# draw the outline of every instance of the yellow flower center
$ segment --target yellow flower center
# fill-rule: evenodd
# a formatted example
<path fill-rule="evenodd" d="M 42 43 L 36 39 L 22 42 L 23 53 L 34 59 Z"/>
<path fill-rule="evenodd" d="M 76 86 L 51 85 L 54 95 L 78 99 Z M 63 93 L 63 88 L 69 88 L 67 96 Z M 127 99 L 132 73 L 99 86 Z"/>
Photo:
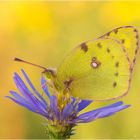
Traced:
<path fill-rule="evenodd" d="M 65 107 L 66 105 L 67 107 L 67 103 L 68 105 L 71 101 L 71 98 L 69 97 L 71 97 L 69 93 L 67 92 L 68 93 L 63 94 L 65 93 L 61 93 L 57 94 L 58 103 L 58 107 L 61 112 Z"/>

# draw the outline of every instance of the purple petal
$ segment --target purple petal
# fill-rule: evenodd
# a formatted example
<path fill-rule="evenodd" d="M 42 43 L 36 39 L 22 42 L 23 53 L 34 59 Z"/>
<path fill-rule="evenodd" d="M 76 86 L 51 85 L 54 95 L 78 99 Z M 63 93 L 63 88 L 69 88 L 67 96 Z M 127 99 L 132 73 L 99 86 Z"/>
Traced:
<path fill-rule="evenodd" d="M 45 105 L 45 107 L 43 106 L 42 105 L 40 101 L 35 97 L 34 98 L 35 102 L 36 101 L 37 106 L 34 106 L 36 105 L 29 103 L 31 102 L 26 101 L 26 99 L 22 97 L 17 93 L 13 91 L 11 91 L 9 92 L 13 95 L 14 99 L 13 97 L 14 101 L 16 100 L 16 103 L 19 103 L 17 104 L 22 103 L 20 105 L 24 106 L 23 105 L 25 106 L 23 107 L 27 106 L 25 107 L 35 112 L 37 112 L 41 114 L 42 114 L 43 111 L 43 114 L 47 115 L 46 114 L 46 109 L 47 109 Z"/>
<path fill-rule="evenodd" d="M 30 80 L 27 75 L 22 68 L 21 70 L 25 78 L 32 89 L 35 93 L 42 101 L 46 106 L 47 104 L 45 100 L 35 88 Z"/>
<path fill-rule="evenodd" d="M 24 107 L 33 112 L 37 113 L 36 109 L 34 107 L 27 103 L 22 100 L 22 102 L 20 99 L 20 101 L 9 96 L 6 96 L 6 98 L 8 98 L 12 100 L 16 103 Z"/>
<path fill-rule="evenodd" d="M 73 106 L 76 101 L 76 98 L 72 97 L 71 96 L 71 101 L 72 99 L 71 103 Z"/>
<path fill-rule="evenodd" d="M 29 90 L 25 84 L 22 80 L 17 73 L 15 73 L 14 80 L 16 84 L 17 87 L 24 97 L 29 101 L 33 103 L 34 103 L 34 102 L 31 96 L 32 94 Z"/>
<path fill-rule="evenodd" d="M 83 118 L 81 122 L 85 123 L 84 122 L 86 123 L 89 122 L 93 121 L 98 118 L 102 118 L 111 116 L 120 111 L 129 107 L 131 105 L 124 105 L 126 106 L 121 106 L 114 108 L 106 110 L 99 112 L 95 115 L 95 113 L 92 117 L 92 115 L 88 117 L 90 118 L 87 117 L 86 119 Z"/>
<path fill-rule="evenodd" d="M 73 108 L 72 104 L 68 104 L 64 109 L 62 113 L 62 119 L 66 120 L 64 119 L 66 119 L 72 114 Z"/>
<path fill-rule="evenodd" d="M 78 112 L 79 112 L 85 108 L 94 101 L 90 100 L 81 100 L 81 101 L 78 105 Z"/>
<path fill-rule="evenodd" d="M 18 101 L 26 104 L 27 102 L 25 98 L 24 98 L 14 91 L 10 91 L 10 92 L 14 98 Z"/>
<path fill-rule="evenodd" d="M 26 86 L 24 82 L 22 80 L 18 74 L 15 74 L 15 75 L 14 79 L 17 87 L 22 94 L 26 99 L 26 100 L 32 104 L 34 104 L 34 106 L 40 110 L 42 110 L 43 107 L 45 111 L 46 108 L 46 105 L 45 105 L 38 99 L 32 94 Z"/>
<path fill-rule="evenodd" d="M 31 111 L 41 115 L 48 118 L 49 117 L 47 113 L 42 112 L 38 111 L 36 108 L 32 108 L 34 107 L 29 104 L 26 104 L 22 102 L 20 102 L 17 100 L 9 96 L 6 96 L 6 98 L 8 98 L 12 100 L 16 103 L 26 108 Z"/>
<path fill-rule="evenodd" d="M 99 108 L 95 110 L 90 111 L 80 115 L 80 116 L 84 117 L 85 116 L 89 116 L 95 113 L 96 114 L 98 112 L 109 109 L 109 108 L 113 108 L 119 106 L 120 106 L 124 103 L 121 101 L 118 102 L 101 108 Z"/>
<path fill-rule="evenodd" d="M 105 109 L 115 107 L 123 105 L 123 102 L 121 101 L 119 101 L 115 103 L 104 107 L 101 109 Z"/>
<path fill-rule="evenodd" d="M 47 106 L 43 104 L 40 100 L 37 100 L 39 99 L 35 97 L 37 96 L 32 96 L 32 97 L 36 103 L 36 108 L 37 106 L 38 110 L 45 112 L 46 112 L 47 108 Z"/>
<path fill-rule="evenodd" d="M 69 122 L 70 124 L 73 123 L 71 124 L 75 123 L 75 124 L 79 123 L 83 123 L 92 122 L 88 120 L 91 118 L 88 116 L 89 117 L 85 117 L 83 118 L 77 117 L 77 118 L 70 121 Z M 93 121 L 97 119 L 99 115 L 99 112 L 97 112 L 93 115 L 95 116 L 91 116 L 93 117 L 92 120 Z"/>
<path fill-rule="evenodd" d="M 95 118 L 98 119 L 96 118 L 101 118 L 105 117 L 110 116 L 119 111 L 129 107 L 130 105 L 121 106 L 123 102 L 118 102 L 116 103 L 111 105 L 101 108 L 88 112 L 87 112 L 83 114 L 79 115 L 76 121 L 81 122 L 89 122 L 95 120 Z"/>
<path fill-rule="evenodd" d="M 48 88 L 46 84 L 46 79 L 43 77 L 41 77 L 41 82 L 42 88 L 48 97 L 50 98 L 51 96 L 48 90 Z"/>
<path fill-rule="evenodd" d="M 121 106 L 109 109 L 101 112 L 99 116 L 99 118 L 102 118 L 110 116 L 117 112 L 118 112 L 131 106 L 129 105 L 123 105 L 125 106 Z"/>
<path fill-rule="evenodd" d="M 56 115 L 57 118 L 59 115 L 58 107 L 57 104 L 57 100 L 56 96 L 51 96 L 50 99 L 50 108 Z"/>

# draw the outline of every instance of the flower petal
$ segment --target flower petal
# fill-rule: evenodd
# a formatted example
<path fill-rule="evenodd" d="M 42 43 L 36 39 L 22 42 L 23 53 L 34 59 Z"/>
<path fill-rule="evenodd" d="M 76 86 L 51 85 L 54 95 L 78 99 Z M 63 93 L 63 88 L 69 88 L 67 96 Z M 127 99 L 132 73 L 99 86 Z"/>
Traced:
<path fill-rule="evenodd" d="M 47 112 L 46 111 L 46 106 L 45 109 L 43 105 L 42 107 L 42 105 L 37 98 L 34 97 L 34 99 L 36 102 L 37 106 L 36 106 L 33 104 L 32 104 L 29 102 L 24 98 L 17 93 L 13 91 L 10 91 L 10 92 L 13 96 L 15 98 L 10 97 L 10 99 L 11 99 L 17 103 L 27 108 L 28 109 L 32 110 L 34 112 L 45 115 L 45 117 Z"/>
<path fill-rule="evenodd" d="M 115 108 L 107 109 L 109 110 L 104 110 L 100 112 L 98 112 L 95 116 L 95 113 L 92 117 L 92 115 L 88 118 L 82 120 L 82 124 L 84 121 L 85 123 L 90 122 L 98 118 L 102 118 L 111 116 L 120 111 L 129 107 L 131 105 L 126 105 L 124 106 L 120 106 Z"/>
<path fill-rule="evenodd" d="M 27 87 L 20 77 L 17 73 L 15 73 L 14 80 L 16 84 L 17 87 L 24 97 L 29 101 L 33 103 L 34 103 L 34 102 L 31 96 L 32 94 Z"/>
<path fill-rule="evenodd" d="M 48 114 L 44 112 L 41 112 L 34 108 L 29 104 L 24 104 L 23 102 L 19 102 L 19 101 L 9 96 L 6 96 L 6 98 L 8 98 L 12 100 L 16 103 L 26 108 L 31 111 L 41 115 L 45 117 L 49 118 Z"/>
<path fill-rule="evenodd" d="M 63 120 L 67 119 L 71 114 L 72 116 L 73 108 L 72 104 L 68 104 L 63 110 L 62 114 L 62 118 Z"/>
<path fill-rule="evenodd" d="M 80 116 L 84 117 L 85 116 L 89 116 L 97 112 L 98 112 L 109 109 L 109 108 L 113 108 L 119 106 L 120 106 L 124 103 L 122 101 L 118 101 L 120 102 L 117 102 L 113 104 L 100 108 L 99 108 L 95 110 L 90 111 L 80 115 Z"/>
<path fill-rule="evenodd" d="M 30 86 L 34 92 L 42 101 L 46 106 L 47 104 L 45 100 L 36 89 L 33 85 L 32 83 L 23 69 L 21 69 L 22 72 L 25 78 Z"/>
<path fill-rule="evenodd" d="M 118 101 L 118 102 L 112 104 L 104 107 L 101 108 L 104 109 L 115 107 L 123 105 L 123 102 L 122 101 Z"/>
<path fill-rule="evenodd" d="M 81 101 L 78 105 L 78 112 L 79 112 L 85 108 L 94 101 L 90 100 L 81 100 Z"/>
<path fill-rule="evenodd" d="M 15 99 L 20 102 L 22 102 L 26 104 L 27 102 L 25 98 L 24 98 L 14 91 L 10 91 L 10 92 Z"/>
<path fill-rule="evenodd" d="M 111 108 L 107 110 L 103 111 L 100 113 L 99 118 L 102 118 L 110 116 L 117 112 L 118 112 L 131 106 L 129 105 L 123 105 L 125 106 L 114 107 L 116 108 Z"/>
<path fill-rule="evenodd" d="M 131 105 L 126 105 L 122 106 L 122 103 L 124 102 L 118 102 L 116 103 L 111 105 L 101 108 L 91 111 L 87 112 L 83 114 L 79 115 L 76 121 L 81 122 L 89 122 L 94 120 L 98 118 L 101 118 L 113 115 L 114 114 L 119 111 L 129 107 Z"/>
<path fill-rule="evenodd" d="M 43 77 L 41 77 L 41 82 L 42 88 L 48 97 L 50 98 L 51 96 L 48 90 L 48 88 L 46 84 L 46 79 Z"/>
<path fill-rule="evenodd" d="M 16 103 L 24 107 L 33 112 L 37 113 L 34 107 L 27 103 L 22 100 L 20 100 L 20 101 L 9 96 L 6 96 L 6 98 L 8 98 L 12 100 Z"/>
<path fill-rule="evenodd" d="M 45 105 L 31 93 L 23 81 L 17 73 L 15 73 L 15 75 L 14 79 L 17 87 L 22 94 L 26 99 L 29 103 L 30 101 L 30 104 L 32 104 L 41 111 L 42 110 L 46 110 L 47 106 L 48 105 Z"/>
<path fill-rule="evenodd" d="M 53 111 L 58 119 L 59 116 L 59 113 L 57 104 L 57 100 L 56 96 L 51 96 L 50 99 L 50 107 L 51 111 Z"/>

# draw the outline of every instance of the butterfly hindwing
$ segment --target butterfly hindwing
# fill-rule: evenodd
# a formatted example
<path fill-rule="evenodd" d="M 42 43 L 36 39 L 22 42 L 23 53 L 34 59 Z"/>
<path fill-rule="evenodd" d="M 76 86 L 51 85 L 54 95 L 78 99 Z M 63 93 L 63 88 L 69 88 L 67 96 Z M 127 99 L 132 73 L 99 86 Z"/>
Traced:
<path fill-rule="evenodd" d="M 55 85 L 58 90 L 59 91 L 63 90 L 67 88 L 69 90 L 70 94 L 76 97 L 91 99 L 98 100 L 104 100 L 113 99 L 117 98 L 126 94 L 129 88 L 130 82 L 130 77 L 131 73 L 130 68 L 130 61 L 128 56 L 122 43 L 114 39 L 103 38 L 99 38 L 99 39 L 85 43 L 82 44 L 74 49 L 64 60 L 58 68 L 57 75 L 56 79 L 54 81 Z"/>

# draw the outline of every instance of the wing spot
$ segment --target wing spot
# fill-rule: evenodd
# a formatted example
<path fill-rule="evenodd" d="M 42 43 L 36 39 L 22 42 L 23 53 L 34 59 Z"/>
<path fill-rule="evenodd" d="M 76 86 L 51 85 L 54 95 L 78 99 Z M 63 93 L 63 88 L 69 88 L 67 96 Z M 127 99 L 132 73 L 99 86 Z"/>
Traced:
<path fill-rule="evenodd" d="M 114 82 L 113 85 L 114 89 L 117 85 L 117 82 Z"/>
<path fill-rule="evenodd" d="M 85 52 L 89 51 L 88 50 L 88 45 L 87 47 L 86 43 L 83 43 L 79 46 L 81 46 L 81 49 Z"/>
<path fill-rule="evenodd" d="M 92 60 L 94 61 L 98 58 L 95 57 L 93 57 Z"/>
<path fill-rule="evenodd" d="M 110 49 L 108 47 L 106 51 L 109 53 L 110 53 Z"/>
<path fill-rule="evenodd" d="M 116 71 L 115 76 L 118 77 L 119 73 L 117 72 Z"/>
<path fill-rule="evenodd" d="M 115 67 L 119 67 L 119 62 L 116 62 L 115 65 Z"/>
<path fill-rule="evenodd" d="M 98 48 L 102 48 L 102 47 L 101 43 L 99 43 L 97 44 Z"/>
<path fill-rule="evenodd" d="M 98 68 L 101 64 L 97 59 L 96 57 L 93 57 L 91 63 L 91 67 L 94 68 Z"/>
<path fill-rule="evenodd" d="M 113 60 L 115 56 L 112 55 L 113 56 L 111 56 Z"/>

